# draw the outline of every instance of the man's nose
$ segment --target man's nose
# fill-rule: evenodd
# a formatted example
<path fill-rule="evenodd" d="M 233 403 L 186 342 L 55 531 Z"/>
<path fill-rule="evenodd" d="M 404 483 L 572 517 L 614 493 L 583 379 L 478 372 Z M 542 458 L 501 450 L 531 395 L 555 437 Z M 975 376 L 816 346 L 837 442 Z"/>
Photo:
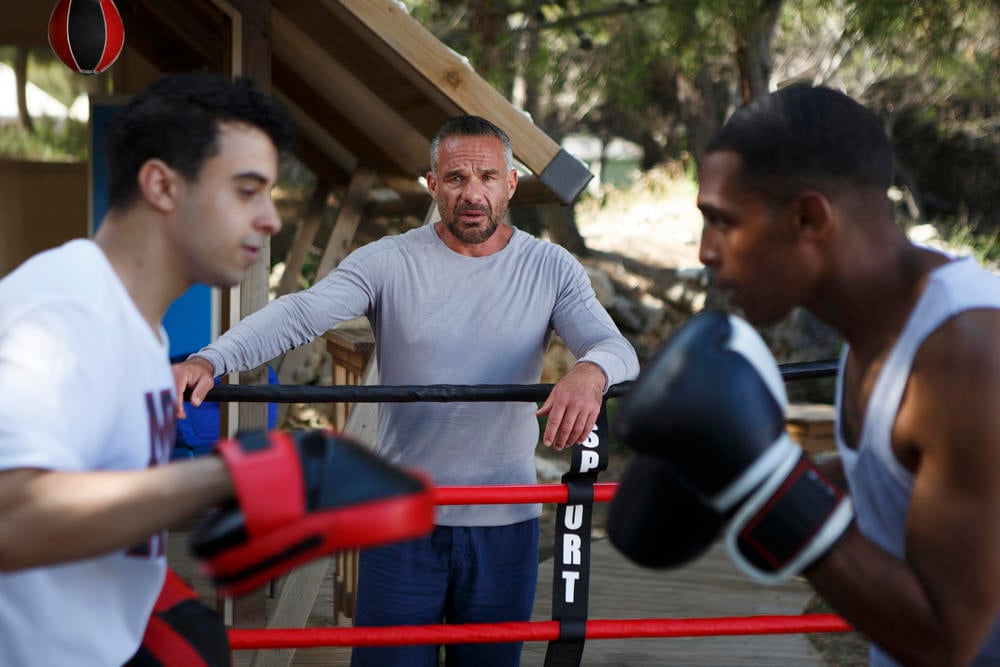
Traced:
<path fill-rule="evenodd" d="M 479 203 L 485 200 L 485 188 L 482 183 L 475 179 L 470 179 L 463 188 L 461 192 L 462 199 L 468 202 L 475 203 Z"/>
<path fill-rule="evenodd" d="M 271 236 L 276 234 L 282 229 L 282 221 L 273 200 L 268 200 L 265 211 L 261 214 L 255 222 L 255 226 L 261 231 Z"/>
<path fill-rule="evenodd" d="M 699 259 L 704 266 L 712 267 L 718 264 L 719 260 L 719 253 L 714 236 L 710 225 L 703 225 L 699 249 Z"/>

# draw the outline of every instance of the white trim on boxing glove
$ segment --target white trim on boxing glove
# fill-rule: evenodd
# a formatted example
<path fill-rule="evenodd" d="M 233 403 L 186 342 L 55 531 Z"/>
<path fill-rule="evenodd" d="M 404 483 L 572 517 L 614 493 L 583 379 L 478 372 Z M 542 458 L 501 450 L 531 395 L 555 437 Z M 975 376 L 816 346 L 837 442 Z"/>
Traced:
<path fill-rule="evenodd" d="M 787 460 L 792 460 L 793 466 L 802 450 L 787 434 L 783 434 L 734 481 L 713 497 L 708 499 L 709 504 L 717 511 L 721 513 L 726 513 L 739 503 L 761 485 L 775 470 L 780 468 Z"/>
<path fill-rule="evenodd" d="M 787 411 L 788 401 L 785 383 L 773 355 L 758 332 L 745 320 L 730 314 L 728 318 L 732 331 L 726 344 L 727 348 L 745 357 L 753 366 L 772 394 L 783 414 Z"/>
<path fill-rule="evenodd" d="M 775 571 L 766 571 L 753 564 L 739 548 L 738 540 L 743 529 L 770 503 L 781 498 L 775 498 L 775 494 L 794 472 L 805 455 L 792 441 L 799 455 L 789 457 L 776 468 L 773 473 L 739 509 L 727 527 L 724 541 L 730 557 L 741 571 L 754 581 L 765 584 L 777 584 L 788 580 L 828 551 L 847 529 L 854 518 L 853 506 L 849 496 L 839 496 L 833 507 L 826 516 L 817 516 L 818 529 L 810 536 L 803 536 L 805 545 L 791 558 Z M 817 483 L 830 483 L 823 480 Z M 769 451 L 778 449 L 774 446 Z M 814 469 L 806 462 L 808 468 Z"/>

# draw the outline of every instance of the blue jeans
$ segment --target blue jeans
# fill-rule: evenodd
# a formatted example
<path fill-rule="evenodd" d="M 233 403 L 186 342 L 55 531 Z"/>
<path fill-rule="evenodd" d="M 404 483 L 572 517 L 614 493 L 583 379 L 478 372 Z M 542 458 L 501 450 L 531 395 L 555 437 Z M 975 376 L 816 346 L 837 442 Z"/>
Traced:
<path fill-rule="evenodd" d="M 429 536 L 416 540 L 360 551 L 355 626 L 424 625 L 447 623 L 485 623 L 529 620 L 532 612 L 538 571 L 538 518 L 506 526 L 476 527 L 436 526 Z M 352 651 L 351 667 L 439 667 L 439 647 L 430 645 L 377 648 L 359 647 Z M 450 644 L 445 646 L 446 667 L 518 667 L 520 660 L 521 642 L 476 644 Z"/>

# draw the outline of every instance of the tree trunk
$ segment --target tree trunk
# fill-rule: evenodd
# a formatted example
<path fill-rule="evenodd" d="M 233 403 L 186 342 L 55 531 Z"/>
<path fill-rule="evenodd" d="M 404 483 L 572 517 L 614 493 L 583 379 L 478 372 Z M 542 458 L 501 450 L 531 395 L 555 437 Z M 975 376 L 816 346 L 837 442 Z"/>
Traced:
<path fill-rule="evenodd" d="M 574 206 L 554 205 L 546 205 L 539 208 L 543 220 L 551 241 L 563 247 L 578 257 L 586 257 L 590 255 L 590 251 L 587 247 L 584 240 L 577 227 L 575 220 L 575 210 Z"/>
<path fill-rule="evenodd" d="M 688 130 L 688 148 L 695 164 L 699 164 L 705 148 L 725 121 L 730 99 L 733 93 L 730 83 L 717 80 L 711 73 L 706 65 L 702 65 L 693 80 L 678 74 L 678 86 L 681 117 Z"/>
<path fill-rule="evenodd" d="M 590 252 L 576 226 L 574 206 L 548 205 L 537 207 L 532 211 L 517 211 L 515 224 L 527 231 L 534 229 L 536 235 L 544 228 L 553 242 L 580 256 L 587 256 Z M 540 47 L 540 38 L 538 30 L 529 30 L 518 55 L 520 70 L 524 83 L 524 107 L 536 124 L 542 126 L 554 141 L 559 142 L 562 138 L 559 133 L 543 126 L 540 89 L 541 83 L 539 72 L 533 65 Z M 530 13 L 529 22 L 537 23 L 537 11 L 542 3 L 534 0 L 525 7 Z"/>
<path fill-rule="evenodd" d="M 742 101 L 747 103 L 769 92 L 769 84 L 771 72 L 770 51 L 775 28 L 781 9 L 783 0 L 762 0 L 759 9 L 751 14 L 748 19 L 734 26 L 736 33 L 735 59 L 740 78 L 740 89 Z"/>
<path fill-rule="evenodd" d="M 27 76 L 29 49 L 25 47 L 17 47 L 16 50 L 13 70 L 14 70 L 17 100 L 18 120 L 20 127 L 30 133 L 34 133 L 34 124 L 27 107 L 26 92 L 28 81 Z"/>
<path fill-rule="evenodd" d="M 533 236 L 540 237 L 544 230 L 544 222 L 541 215 L 539 206 L 524 206 L 522 207 L 513 207 L 509 209 L 508 213 L 511 224 L 523 231 L 528 233 Z"/>

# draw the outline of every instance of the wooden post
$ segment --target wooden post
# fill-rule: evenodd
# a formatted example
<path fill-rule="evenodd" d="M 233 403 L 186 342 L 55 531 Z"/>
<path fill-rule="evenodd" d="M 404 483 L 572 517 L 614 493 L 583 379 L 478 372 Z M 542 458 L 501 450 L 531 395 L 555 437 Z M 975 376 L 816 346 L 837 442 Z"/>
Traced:
<path fill-rule="evenodd" d="M 356 385 L 365 384 L 365 373 L 374 348 L 374 339 L 370 327 L 356 327 L 335 328 L 325 333 L 326 346 L 331 358 L 333 385 Z M 332 605 L 334 621 L 338 623 L 341 614 L 349 618 L 354 618 L 357 579 L 358 549 L 351 549 L 335 555 L 334 560 Z M 348 426 L 348 419 L 355 407 L 368 406 L 372 404 L 334 403 L 332 409 L 334 430 L 345 432 Z M 370 413 L 370 423 L 374 424 L 378 410 L 372 409 Z"/>
<path fill-rule="evenodd" d="M 230 71 L 225 73 L 232 77 L 243 75 L 251 77 L 260 89 L 269 92 L 271 87 L 270 0 L 212 0 L 230 19 L 230 52 L 226 60 Z M 266 305 L 268 301 L 268 279 L 270 267 L 270 243 L 268 238 L 262 246 L 259 261 L 247 271 L 240 285 L 229 290 L 223 290 L 220 301 L 222 320 L 219 330 L 223 332 L 244 317 Z M 235 411 L 230 408 L 220 411 L 220 435 L 228 436 L 240 431 L 267 429 L 267 405 L 257 403 L 240 403 Z M 266 618 L 266 590 L 262 589 L 233 601 L 226 614 L 236 626 L 262 626 Z M 238 374 L 240 384 L 260 384 L 268 382 L 266 365 Z"/>
<path fill-rule="evenodd" d="M 317 270 L 316 279 L 320 279 L 336 266 L 347 255 L 368 200 L 368 196 L 376 176 L 374 169 L 366 166 L 359 166 L 352 176 L 347 192 L 341 205 L 334 226 Z M 290 378 L 310 355 L 310 349 L 307 345 L 289 351 L 282 359 L 279 376 Z M 279 411 L 282 421 L 287 410 L 287 405 L 281 405 Z M 289 269 L 286 265 L 286 274 Z"/>
<path fill-rule="evenodd" d="M 342 261 L 347 255 L 368 200 L 368 196 L 376 178 L 376 170 L 360 163 L 352 176 L 346 195 L 337 216 L 336 222 L 327 244 L 317 272 L 318 281 Z"/>
<path fill-rule="evenodd" d="M 318 178 L 313 195 L 307 205 L 303 219 L 288 254 L 284 272 L 277 290 L 277 297 L 299 291 L 298 281 L 307 256 L 318 233 L 331 189 L 328 183 L 324 180 Z"/>

